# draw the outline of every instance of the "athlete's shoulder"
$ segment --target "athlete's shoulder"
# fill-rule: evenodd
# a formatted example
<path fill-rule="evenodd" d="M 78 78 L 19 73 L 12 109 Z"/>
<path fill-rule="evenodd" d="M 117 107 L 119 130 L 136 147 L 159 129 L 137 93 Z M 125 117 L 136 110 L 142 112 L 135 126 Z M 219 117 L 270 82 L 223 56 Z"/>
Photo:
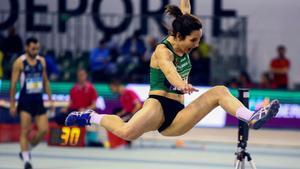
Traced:
<path fill-rule="evenodd" d="M 43 66 L 47 65 L 46 64 L 45 58 L 39 55 L 35 58 L 40 61 Z"/>
<path fill-rule="evenodd" d="M 26 60 L 26 55 L 24 54 L 20 55 L 15 61 L 16 62 L 21 62 L 25 60 Z"/>
<path fill-rule="evenodd" d="M 14 62 L 14 66 L 21 67 L 22 64 L 25 59 L 26 61 L 26 55 L 24 54 L 22 55 L 20 55 Z"/>
<path fill-rule="evenodd" d="M 172 52 L 163 44 L 159 44 L 159 46 L 158 44 L 155 50 L 155 54 L 159 56 L 163 56 L 167 57 L 168 56 L 172 56 Z"/>
<path fill-rule="evenodd" d="M 41 61 L 44 62 L 45 62 L 45 58 L 40 55 L 39 54 L 36 58 L 36 59 Z"/>

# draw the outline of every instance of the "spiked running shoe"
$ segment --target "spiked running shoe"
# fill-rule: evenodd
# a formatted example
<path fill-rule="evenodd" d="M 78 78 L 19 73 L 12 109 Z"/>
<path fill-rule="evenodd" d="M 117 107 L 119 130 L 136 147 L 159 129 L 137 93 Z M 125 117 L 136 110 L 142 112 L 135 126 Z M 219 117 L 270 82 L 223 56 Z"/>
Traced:
<path fill-rule="evenodd" d="M 68 126 L 78 126 L 83 127 L 81 126 L 91 125 L 90 122 L 90 118 L 91 118 L 90 114 L 95 111 L 91 110 L 86 110 L 88 111 L 80 112 L 71 112 L 67 117 L 65 121 L 65 125 Z"/>
<path fill-rule="evenodd" d="M 24 169 L 33 169 L 31 164 L 28 162 L 26 162 L 24 166 Z"/>
<path fill-rule="evenodd" d="M 24 165 L 24 169 L 32 169 L 32 166 L 30 162 L 26 162 Z M 21 152 L 19 154 L 20 159 L 23 161 L 23 156 Z M 31 154 L 29 154 L 29 159 L 31 159 Z"/>
<path fill-rule="evenodd" d="M 249 127 L 253 129 L 258 129 L 262 127 L 267 121 L 274 117 L 275 117 L 279 110 L 280 105 L 278 100 L 273 100 L 270 104 L 266 106 L 261 108 L 254 112 L 254 113 L 250 119 L 248 123 Z"/>

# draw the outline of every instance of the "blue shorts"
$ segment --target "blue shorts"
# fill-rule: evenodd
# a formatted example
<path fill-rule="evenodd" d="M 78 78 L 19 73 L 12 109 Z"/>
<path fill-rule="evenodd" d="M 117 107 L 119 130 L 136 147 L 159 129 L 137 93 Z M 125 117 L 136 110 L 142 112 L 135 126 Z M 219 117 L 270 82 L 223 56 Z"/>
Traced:
<path fill-rule="evenodd" d="M 42 115 L 46 113 L 46 109 L 43 102 L 42 96 L 30 96 L 26 95 L 28 96 L 20 96 L 19 100 L 18 101 L 17 112 L 20 113 L 22 111 L 24 111 L 30 114 L 32 117 Z"/>

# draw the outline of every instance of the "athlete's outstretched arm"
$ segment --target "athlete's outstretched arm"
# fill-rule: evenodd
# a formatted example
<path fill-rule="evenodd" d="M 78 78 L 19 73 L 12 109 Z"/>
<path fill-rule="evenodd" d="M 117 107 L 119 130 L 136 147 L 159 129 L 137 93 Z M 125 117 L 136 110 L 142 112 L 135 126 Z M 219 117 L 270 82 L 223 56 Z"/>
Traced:
<path fill-rule="evenodd" d="M 180 8 L 183 14 L 191 14 L 191 9 L 190 0 L 181 0 L 180 3 Z"/>
<path fill-rule="evenodd" d="M 169 82 L 178 89 L 182 91 L 184 93 L 189 93 L 189 94 L 195 91 L 197 91 L 197 89 L 193 88 L 192 85 L 189 84 L 181 78 L 176 69 L 176 68 L 172 62 L 174 58 L 170 51 L 165 48 L 166 47 L 159 46 L 155 52 L 155 54 L 158 58 L 158 63 L 159 67 L 162 71 L 166 77 Z"/>

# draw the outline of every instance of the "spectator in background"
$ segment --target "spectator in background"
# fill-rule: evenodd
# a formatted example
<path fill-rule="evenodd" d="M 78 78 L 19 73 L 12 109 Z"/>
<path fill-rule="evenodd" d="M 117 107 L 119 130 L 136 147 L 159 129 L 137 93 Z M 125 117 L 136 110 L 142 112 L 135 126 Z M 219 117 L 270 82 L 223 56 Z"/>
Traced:
<path fill-rule="evenodd" d="M 9 78 L 11 74 L 11 66 L 14 61 L 23 51 L 23 43 L 21 38 L 16 32 L 16 31 L 15 27 L 10 27 L 8 30 L 8 35 L 3 41 L 3 48 L 4 57 L 3 61 L 4 73 L 6 76 L 6 78 Z"/>
<path fill-rule="evenodd" d="M 0 32 L 0 79 L 4 78 L 3 77 L 3 72 L 4 74 L 3 69 L 3 61 L 4 57 L 3 50 L 3 45 L 4 37 Z"/>
<path fill-rule="evenodd" d="M 209 59 L 211 57 L 213 50 L 212 46 L 206 42 L 205 35 L 203 35 L 200 40 L 200 42 L 198 48 L 197 48 L 199 53 L 202 59 L 203 58 L 207 58 Z"/>
<path fill-rule="evenodd" d="M 142 62 L 147 65 L 151 64 L 150 63 L 150 60 L 153 53 L 158 43 L 157 39 L 153 36 L 148 36 L 147 39 L 146 47 L 147 45 L 145 53 L 142 58 Z"/>
<path fill-rule="evenodd" d="M 268 72 L 264 72 L 261 76 L 261 77 L 258 87 L 262 89 L 275 89 L 276 87 L 276 86 L 273 79 L 271 74 Z"/>
<path fill-rule="evenodd" d="M 142 107 L 142 103 L 141 101 L 135 92 L 129 89 L 124 88 L 126 87 L 118 80 L 114 79 L 112 80 L 111 80 L 109 85 L 111 90 L 113 93 L 117 93 L 119 96 L 119 100 L 121 104 L 121 108 L 117 108 L 113 110 L 113 114 L 118 115 L 124 122 L 128 122 L 135 113 Z M 129 141 L 128 140 L 128 144 L 129 148 L 131 146 L 131 142 Z"/>
<path fill-rule="evenodd" d="M 122 118 L 125 122 L 129 121 L 129 120 L 133 115 L 133 114 L 141 108 L 142 104 L 141 100 L 139 98 L 135 92 L 129 89 L 124 88 L 126 87 L 118 80 L 114 79 L 110 81 L 109 85 L 112 92 L 117 94 L 119 95 L 119 99 L 122 108 L 117 112 L 114 114 L 116 114 Z"/>
<path fill-rule="evenodd" d="M 3 45 L 4 36 L 0 33 L 0 79 L 4 78 L 3 77 L 3 58 L 4 60 L 3 47 L 2 49 Z"/>
<path fill-rule="evenodd" d="M 246 71 L 241 71 L 239 76 L 238 81 L 239 87 L 250 88 L 256 87 L 255 86 L 251 79 L 249 75 Z"/>
<path fill-rule="evenodd" d="M 118 42 L 119 44 L 118 40 L 120 39 L 116 39 L 115 37 L 115 39 L 110 36 L 106 37 L 106 41 L 109 43 L 107 45 L 110 51 L 111 60 L 109 61 L 115 64 L 117 64 L 120 53 L 119 50 L 119 46 Z"/>
<path fill-rule="evenodd" d="M 0 79 L 4 78 L 3 77 L 3 72 L 4 74 L 3 67 L 3 61 L 4 57 L 3 50 L 3 45 L 4 37 L 0 32 Z"/>
<path fill-rule="evenodd" d="M 85 69 L 79 69 L 77 72 L 77 82 L 73 87 L 70 92 L 70 104 L 69 108 L 70 110 L 83 111 L 87 109 L 90 109 L 95 110 L 96 108 L 97 92 L 92 84 L 88 81 L 88 77 L 87 73 Z"/>
<path fill-rule="evenodd" d="M 121 52 L 122 58 L 120 62 L 120 70 L 124 73 L 121 75 L 128 79 L 134 77 L 138 69 L 137 69 L 139 64 L 142 60 L 146 51 L 146 47 L 144 42 L 142 38 L 141 37 L 141 32 L 137 30 L 133 33 L 132 37 L 127 38 L 121 48 Z M 128 77 L 129 75 L 130 73 L 130 77 Z"/>
<path fill-rule="evenodd" d="M 0 31 L 0 50 L 4 49 L 3 48 L 3 43 L 5 38 L 4 37 L 2 33 Z"/>
<path fill-rule="evenodd" d="M 3 64 L 2 64 L 4 56 L 2 50 L 1 52 L 1 47 L 0 50 L 0 81 L 3 77 Z"/>
<path fill-rule="evenodd" d="M 54 51 L 47 51 L 45 55 L 44 56 L 47 66 L 46 68 L 47 70 L 47 74 L 48 78 L 52 81 L 52 80 L 56 80 L 60 77 L 59 76 L 60 73 L 55 60 L 53 59 L 55 56 Z"/>
<path fill-rule="evenodd" d="M 65 118 L 67 117 L 68 113 L 72 112 L 73 111 L 83 111 L 87 109 L 91 109 L 94 110 L 96 109 L 97 93 L 94 87 L 88 80 L 88 76 L 86 70 L 80 68 L 77 72 L 77 82 L 72 88 L 70 91 L 70 99 L 68 107 L 66 108 L 61 109 L 61 113 L 55 117 L 54 118 L 55 121 L 59 124 L 64 125 Z"/>
<path fill-rule="evenodd" d="M 274 77 L 274 81 L 278 89 L 287 89 L 288 87 L 288 75 L 290 67 L 290 62 L 287 58 L 285 54 L 286 52 L 286 47 L 282 45 L 279 45 L 277 48 L 277 54 L 278 56 L 271 61 L 270 66 L 271 71 Z"/>
<path fill-rule="evenodd" d="M 212 55 L 212 46 L 207 43 L 206 43 L 204 35 L 203 35 L 200 40 L 198 48 L 193 49 L 190 54 L 190 58 L 193 66 L 190 77 L 191 83 L 199 85 L 204 85 L 206 86 L 210 84 L 210 58 Z"/>
<path fill-rule="evenodd" d="M 19 53 L 23 52 L 23 43 L 21 38 L 16 32 L 16 31 L 15 27 L 10 27 L 8 30 L 8 36 L 4 39 L 3 46 L 6 55 L 7 54 L 21 54 Z"/>
<path fill-rule="evenodd" d="M 224 84 L 226 85 L 226 86 L 230 88 L 238 88 L 239 84 L 238 85 L 238 80 L 236 78 L 232 78 Z"/>
<path fill-rule="evenodd" d="M 146 47 L 146 51 L 144 55 L 142 56 L 140 64 L 138 64 L 139 82 L 141 82 L 143 83 L 148 81 L 149 77 L 149 68 L 146 66 L 144 65 L 150 65 L 150 60 L 153 53 L 158 43 L 157 39 L 156 38 L 152 36 L 148 36 L 147 39 Z"/>
<path fill-rule="evenodd" d="M 191 83 L 195 84 L 196 85 L 200 85 L 202 76 L 202 73 L 207 73 L 205 72 L 200 71 L 202 70 L 202 63 L 200 59 L 201 56 L 198 50 L 197 49 L 193 49 L 190 53 L 190 58 L 192 65 L 193 63 L 193 68 L 191 72 L 190 73 L 189 79 Z"/>
<path fill-rule="evenodd" d="M 142 38 L 141 37 L 141 32 L 137 30 L 133 33 L 133 35 L 132 36 L 125 40 L 124 44 L 122 46 L 122 54 L 126 56 L 133 57 L 137 56 L 140 60 L 142 58 L 146 51 L 146 47 Z"/>
<path fill-rule="evenodd" d="M 98 82 L 102 82 L 107 81 L 109 76 L 115 72 L 115 66 L 111 63 L 110 62 L 111 57 L 110 54 L 110 49 L 108 48 L 106 39 L 104 39 L 99 41 L 98 47 L 93 49 L 90 53 L 90 60 L 89 60 L 91 72 L 92 72 L 92 77 L 93 81 Z"/>

